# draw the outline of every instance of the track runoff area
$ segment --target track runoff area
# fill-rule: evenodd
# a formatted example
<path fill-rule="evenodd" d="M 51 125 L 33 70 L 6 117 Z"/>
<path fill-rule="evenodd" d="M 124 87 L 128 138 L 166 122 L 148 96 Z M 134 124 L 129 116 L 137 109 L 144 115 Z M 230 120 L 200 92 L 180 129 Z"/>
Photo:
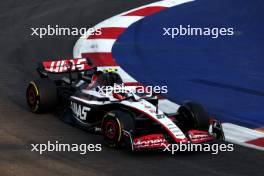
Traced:
<path fill-rule="evenodd" d="M 186 42 L 183 36 L 177 40 L 167 40 L 163 38 L 161 31 L 166 32 L 163 27 L 177 24 L 181 27 L 185 26 L 189 31 L 191 27 L 190 24 L 199 25 L 193 22 L 200 16 L 193 19 L 189 16 L 194 15 L 186 13 L 192 11 L 195 13 L 201 9 L 206 21 L 199 26 L 213 28 L 213 24 L 211 20 L 207 20 L 210 11 L 204 9 L 213 6 L 215 2 L 182 0 L 164 0 L 147 5 L 119 14 L 96 25 L 94 28 L 101 28 L 102 34 L 96 36 L 87 34 L 85 38 L 83 37 L 78 40 L 74 48 L 74 57 L 91 57 L 95 59 L 104 66 L 103 69 L 107 66 L 112 67 L 117 67 L 125 82 L 136 83 L 139 81 L 147 85 L 160 85 L 161 77 L 174 91 L 169 92 L 168 99 L 160 100 L 161 107 L 172 110 L 178 106 L 170 100 L 177 102 L 182 101 L 187 98 L 201 102 L 208 107 L 210 112 L 223 121 L 223 125 L 225 136 L 227 141 L 256 149 L 263 150 L 264 144 L 264 133 L 261 132 L 261 122 L 256 126 L 255 119 L 261 119 L 259 114 L 252 114 L 245 113 L 246 117 L 238 115 L 239 108 L 243 108 L 243 105 L 235 107 L 234 111 L 226 112 L 220 108 L 227 106 L 233 106 L 228 104 L 234 96 L 224 96 L 230 94 L 235 95 L 241 99 L 243 104 L 243 98 L 248 99 L 247 97 L 254 99 L 256 91 L 246 88 L 229 85 L 238 75 L 223 73 L 227 70 L 221 70 L 221 66 L 211 65 L 207 64 L 210 60 L 204 60 L 193 63 L 205 55 L 201 55 L 209 52 L 210 58 L 215 57 L 211 52 L 206 45 L 212 46 L 211 39 L 217 38 L 216 48 L 233 41 L 224 39 L 220 42 L 222 36 L 213 31 L 209 32 L 211 36 L 207 37 L 207 41 L 203 39 L 197 40 L 202 42 L 202 47 L 198 49 L 206 48 L 206 52 L 197 54 L 197 50 L 194 50 L 194 54 L 186 55 L 186 58 L 179 54 L 179 50 L 186 51 L 181 53 L 186 54 L 193 53 L 181 47 L 182 43 L 186 46 L 190 46 L 190 49 L 196 49 L 191 43 L 197 44 L 199 42 L 189 38 L 196 37 L 190 35 Z M 210 71 L 220 69 L 223 78 L 228 78 L 227 82 L 216 82 Z M 236 24 L 230 23 L 231 27 L 227 29 L 225 35 L 237 35 L 235 30 L 241 27 Z M 201 69 L 205 69 L 202 67 L 212 67 L 207 73 L 197 75 L 197 66 L 202 65 Z M 221 5 L 215 10 L 219 12 L 220 7 L 237 4 L 225 1 L 221 1 Z M 235 10 L 239 10 L 251 3 L 243 1 Z M 214 96 L 217 95 L 218 102 L 209 100 L 211 95 L 209 91 L 214 92 Z M 194 70 L 194 73 L 189 73 L 174 70 Z M 148 65 L 151 75 L 146 74 L 146 65 Z M 175 86 L 173 79 L 183 83 Z M 158 41 L 163 45 L 156 46 L 152 45 Z M 218 64 L 228 65 L 225 60 Z M 192 80 L 192 85 L 188 85 L 188 80 Z M 249 107 L 248 110 L 255 110 L 254 107 Z M 153 54 L 151 48 L 154 49 L 156 54 Z M 257 99 L 256 104 L 263 100 Z M 195 66 L 196 70 L 192 68 L 185 68 Z M 213 90 L 209 88 L 215 88 L 221 90 Z M 211 74 L 211 78 L 207 79 L 209 74 Z M 221 23 L 215 25 L 221 27 Z M 214 102 L 217 106 L 211 106 Z M 174 74 L 179 76 L 178 80 Z M 140 47 L 141 54 L 138 53 Z M 223 56 L 218 53 L 218 57 Z M 246 61 L 241 59 L 241 63 Z M 175 64 L 178 69 L 174 69 Z M 244 82 L 240 78 L 238 81 Z M 223 19 L 221 22 L 226 23 Z M 248 40 L 246 39 L 237 39 L 240 40 Z M 227 13 L 227 17 L 231 14 Z M 239 16 L 242 18 L 244 14 Z M 247 33 L 249 29 L 245 29 Z M 167 29 L 168 36 L 170 34 Z M 191 66 L 187 62 L 191 62 Z M 154 74 L 158 72 L 158 76 Z M 177 59 L 178 55 L 181 58 Z M 254 120 L 254 115 L 257 116 Z M 135 41 L 137 45 L 134 45 Z"/>

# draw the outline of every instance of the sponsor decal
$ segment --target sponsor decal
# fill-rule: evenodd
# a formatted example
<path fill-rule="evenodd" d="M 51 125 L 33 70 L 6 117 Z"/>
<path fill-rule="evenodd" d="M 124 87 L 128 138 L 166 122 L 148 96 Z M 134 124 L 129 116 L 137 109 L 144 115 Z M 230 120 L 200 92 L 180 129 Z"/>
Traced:
<path fill-rule="evenodd" d="M 81 120 L 86 120 L 87 118 L 87 111 L 88 113 L 91 109 L 91 108 L 84 106 L 76 104 L 78 103 L 72 102 L 71 103 L 71 107 L 72 111 L 75 116 L 76 117 L 80 119 Z"/>
<path fill-rule="evenodd" d="M 162 135 L 158 134 L 156 135 L 152 135 L 141 137 L 137 139 L 134 140 L 133 145 L 134 147 L 138 149 L 141 148 L 158 148 L 162 147 L 162 145 L 168 144 L 167 142 Z"/>
<path fill-rule="evenodd" d="M 207 132 L 200 131 L 196 130 L 191 130 L 187 133 L 189 133 L 189 136 L 192 142 L 197 143 L 202 142 L 209 141 L 214 139 L 214 137 Z"/>
<path fill-rule="evenodd" d="M 46 71 L 53 73 L 64 73 L 70 70 L 71 68 L 71 71 L 77 71 L 75 70 L 82 71 L 89 69 L 91 67 L 88 64 L 86 59 L 85 58 L 81 58 L 79 59 L 73 59 L 65 60 L 51 61 L 47 61 L 43 62 L 43 65 Z"/>

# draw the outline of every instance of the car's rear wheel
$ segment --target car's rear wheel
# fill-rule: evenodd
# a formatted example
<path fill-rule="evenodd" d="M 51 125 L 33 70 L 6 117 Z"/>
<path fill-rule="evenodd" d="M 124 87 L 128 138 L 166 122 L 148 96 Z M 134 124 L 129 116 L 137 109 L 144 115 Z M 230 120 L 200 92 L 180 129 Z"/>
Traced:
<path fill-rule="evenodd" d="M 26 92 L 26 97 L 27 103 L 31 111 L 35 113 L 39 113 L 51 110 L 55 108 L 58 102 L 57 91 L 57 89 L 55 83 L 51 80 L 46 78 L 44 79 L 37 80 L 35 81 L 31 81 L 28 86 Z"/>
<path fill-rule="evenodd" d="M 121 110 L 115 110 L 117 111 L 112 111 L 107 113 L 103 118 L 101 127 L 104 140 L 105 143 L 108 147 L 115 148 L 123 146 L 124 142 L 124 135 L 123 131 L 132 132 L 134 129 L 135 131 L 135 124 L 133 116 L 128 112 Z"/>
<path fill-rule="evenodd" d="M 209 127 L 209 115 L 205 109 L 200 104 L 192 102 L 186 102 L 184 105 L 179 108 L 178 113 L 181 118 L 183 124 L 186 129 L 195 129 L 199 130 L 208 131 Z"/>

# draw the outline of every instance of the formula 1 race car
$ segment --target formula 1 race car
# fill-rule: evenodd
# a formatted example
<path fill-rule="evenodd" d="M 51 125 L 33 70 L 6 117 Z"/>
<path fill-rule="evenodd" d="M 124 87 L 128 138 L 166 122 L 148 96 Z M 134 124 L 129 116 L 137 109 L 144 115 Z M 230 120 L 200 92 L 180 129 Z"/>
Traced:
<path fill-rule="evenodd" d="M 79 59 L 72 59 L 53 61 L 45 61 L 41 63 L 37 70 L 41 78 L 30 82 L 27 88 L 26 93 L 27 104 L 32 112 L 37 113 L 42 113 L 56 110 L 61 112 L 59 116 L 65 121 L 78 126 L 92 132 L 100 133 L 103 135 L 104 141 L 109 147 L 126 147 L 133 151 L 148 149 L 164 149 L 168 144 L 183 143 L 211 143 L 225 139 L 220 121 L 209 118 L 208 114 L 202 106 L 193 102 L 187 102 L 182 105 L 177 105 L 174 110 L 174 113 L 166 113 L 160 107 L 160 96 L 149 92 L 137 92 L 138 85 L 128 83 L 123 81 L 122 75 L 119 71 L 119 67 L 100 67 L 93 65 L 93 61 L 90 59 L 77 58 Z M 52 79 L 51 76 L 59 76 L 63 78 Z M 65 74 L 69 74 L 66 78 Z"/>

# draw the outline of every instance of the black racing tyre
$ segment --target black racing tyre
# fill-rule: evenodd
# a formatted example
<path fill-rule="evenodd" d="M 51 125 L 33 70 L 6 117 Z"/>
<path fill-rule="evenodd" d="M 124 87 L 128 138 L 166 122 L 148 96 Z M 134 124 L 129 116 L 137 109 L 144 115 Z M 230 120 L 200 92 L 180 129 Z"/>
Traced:
<path fill-rule="evenodd" d="M 49 111 L 55 108 L 58 102 L 57 89 L 56 85 L 55 84 L 52 80 L 45 78 L 46 79 L 41 79 L 33 81 L 31 81 L 28 85 L 26 92 L 26 97 L 27 103 L 31 111 L 35 113 L 42 113 L 48 111 Z"/>
<path fill-rule="evenodd" d="M 199 130 L 208 131 L 209 129 L 209 115 L 205 109 L 200 104 L 192 102 L 186 102 L 184 105 L 179 108 L 178 113 L 183 119 L 184 122 L 184 126 L 188 128 L 189 129 L 195 129 Z"/>
<path fill-rule="evenodd" d="M 104 117 L 102 121 L 101 127 L 102 131 L 102 136 L 103 134 L 105 144 L 109 147 L 114 148 L 122 147 L 124 143 L 124 137 L 123 130 L 130 132 L 135 130 L 135 124 L 133 116 L 127 111 L 120 110 L 116 110 L 114 111 L 108 112 Z"/>

